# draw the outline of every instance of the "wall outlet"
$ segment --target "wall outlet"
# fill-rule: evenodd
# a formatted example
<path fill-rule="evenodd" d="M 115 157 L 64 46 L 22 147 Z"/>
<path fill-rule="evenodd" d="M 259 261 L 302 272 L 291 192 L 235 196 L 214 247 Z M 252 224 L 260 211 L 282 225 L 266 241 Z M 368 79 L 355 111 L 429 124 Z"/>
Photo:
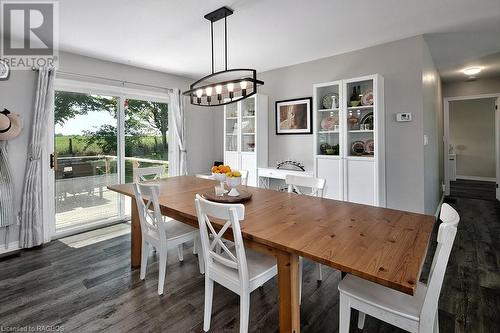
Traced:
<path fill-rule="evenodd" d="M 428 135 L 424 135 L 424 146 L 428 145 L 429 144 L 429 140 Z"/>
<path fill-rule="evenodd" d="M 412 121 L 412 113 L 397 113 L 397 114 L 396 118 L 397 122 L 408 122 Z"/>

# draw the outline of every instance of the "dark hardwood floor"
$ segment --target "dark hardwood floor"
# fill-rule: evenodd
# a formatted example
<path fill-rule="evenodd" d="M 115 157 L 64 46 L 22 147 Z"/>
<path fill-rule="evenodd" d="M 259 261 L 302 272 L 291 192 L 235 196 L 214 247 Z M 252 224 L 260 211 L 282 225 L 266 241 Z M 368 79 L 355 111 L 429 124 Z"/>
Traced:
<path fill-rule="evenodd" d="M 167 282 L 164 297 L 157 296 L 157 256 L 152 252 L 145 282 L 139 280 L 139 270 L 131 271 L 129 255 L 130 243 L 125 224 L 52 242 L 42 248 L 27 251 L 0 261 L 0 329 L 59 325 L 67 332 L 202 332 L 204 280 L 198 271 L 197 261 L 190 248 L 185 248 L 184 263 L 178 263 L 175 251 L 169 256 Z M 500 332 L 500 204 L 494 201 L 452 196 L 446 200 L 458 209 L 462 219 L 448 267 L 439 305 L 440 332 Z M 305 266 L 303 297 L 301 312 L 302 332 L 338 332 L 338 284 L 341 273 L 324 267 L 324 281 L 317 285 L 313 264 L 307 262 Z M 251 295 L 250 332 L 278 332 L 276 279 L 272 279 Z M 239 297 L 223 288 L 215 286 L 211 332 L 237 332 L 239 320 Z M 368 316 L 363 332 L 399 332 L 403 331 Z M 424 268 L 424 282 L 435 246 L 435 235 Z M 352 313 L 351 332 L 359 332 L 356 326 L 357 314 Z"/>
<path fill-rule="evenodd" d="M 470 180 L 458 179 L 455 181 L 450 182 L 450 193 L 451 197 L 457 197 L 477 199 L 488 200 L 496 200 L 496 186 L 495 182 L 480 181 Z"/>

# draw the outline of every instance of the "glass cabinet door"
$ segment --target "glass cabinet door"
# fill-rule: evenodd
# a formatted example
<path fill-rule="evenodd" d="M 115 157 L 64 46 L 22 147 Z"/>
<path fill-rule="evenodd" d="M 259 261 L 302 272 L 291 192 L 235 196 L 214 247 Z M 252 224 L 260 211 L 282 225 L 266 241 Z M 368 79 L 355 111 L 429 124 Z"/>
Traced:
<path fill-rule="evenodd" d="M 373 80 L 369 80 L 352 82 L 347 83 L 346 88 L 346 94 L 347 98 L 345 102 L 347 111 L 346 118 L 346 150 L 347 156 L 374 157 L 376 153 L 374 139 L 375 123 L 374 105 Z"/>
<path fill-rule="evenodd" d="M 238 151 L 238 110 L 237 103 L 232 103 L 234 104 L 229 104 L 225 106 L 225 112 L 226 134 L 225 132 L 226 140 L 226 144 L 225 151 Z"/>
<path fill-rule="evenodd" d="M 255 152 L 256 125 L 255 118 L 256 120 L 255 111 L 255 97 L 244 99 L 241 103 L 241 152 Z"/>
<path fill-rule="evenodd" d="M 334 84 L 317 88 L 317 97 L 316 104 L 317 113 L 316 117 L 315 132 L 317 136 L 317 140 L 316 155 L 326 155 L 339 156 L 341 147 L 340 148 L 341 117 L 339 108 L 340 104 L 340 90 L 338 84 Z"/>

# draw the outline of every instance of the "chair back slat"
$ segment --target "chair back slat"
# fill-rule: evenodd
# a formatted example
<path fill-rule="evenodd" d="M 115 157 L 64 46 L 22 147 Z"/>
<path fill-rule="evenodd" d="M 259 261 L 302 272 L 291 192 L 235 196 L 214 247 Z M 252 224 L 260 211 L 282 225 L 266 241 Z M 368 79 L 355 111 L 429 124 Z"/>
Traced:
<path fill-rule="evenodd" d="M 242 236 L 239 221 L 244 219 L 245 208 L 243 204 L 226 204 L 216 203 L 206 200 L 197 194 L 195 201 L 197 212 L 200 231 L 200 235 L 202 247 L 206 268 L 210 269 L 214 267 L 214 263 L 217 262 L 231 269 L 237 270 L 241 282 L 248 281 L 248 269 Z M 234 252 L 229 249 L 223 241 L 223 235 L 227 232 L 230 227 L 232 230 L 235 248 Z M 226 221 L 220 230 L 217 232 L 209 218 Z M 216 252 L 219 247 L 223 251 L 220 253 Z"/>
<path fill-rule="evenodd" d="M 242 185 L 246 186 L 248 183 L 248 179 L 249 171 L 247 170 L 239 170 L 239 171 L 241 174 L 241 181 Z"/>
<path fill-rule="evenodd" d="M 441 291 L 443 280 L 457 231 L 458 224 L 460 220 L 459 214 L 450 206 L 448 204 L 444 203 L 441 208 L 440 217 L 442 221 L 441 225 L 439 227 L 437 239 L 438 244 L 434 256 L 430 271 L 427 285 L 427 289 L 423 305 L 420 319 L 422 323 L 426 320 L 433 320 L 437 309 L 439 297 Z"/>
<path fill-rule="evenodd" d="M 292 193 L 294 191 L 299 194 L 303 195 L 303 194 L 312 196 L 323 197 L 323 193 L 326 181 L 325 179 L 319 178 L 302 176 L 294 175 L 286 175 L 285 183 L 288 185 L 288 192 Z M 311 191 L 308 193 L 303 193 L 302 188 L 307 188 Z"/>
<path fill-rule="evenodd" d="M 161 178 L 165 171 L 165 166 L 153 166 L 155 167 L 133 168 L 133 181 L 136 183 L 143 182 L 149 180 L 156 180 Z M 148 176 L 153 176 L 153 178 L 151 179 L 147 179 Z"/>
<path fill-rule="evenodd" d="M 133 185 L 137 204 L 141 229 L 143 232 L 147 231 L 158 232 L 160 226 L 163 221 L 159 205 L 159 196 L 160 188 L 158 184 L 140 184 L 134 183 Z"/>

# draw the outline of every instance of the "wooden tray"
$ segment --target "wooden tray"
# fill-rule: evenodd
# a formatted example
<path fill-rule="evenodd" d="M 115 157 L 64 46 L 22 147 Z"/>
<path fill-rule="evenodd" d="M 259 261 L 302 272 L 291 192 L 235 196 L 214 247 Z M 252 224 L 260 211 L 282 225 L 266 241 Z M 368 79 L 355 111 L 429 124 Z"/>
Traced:
<path fill-rule="evenodd" d="M 205 199 L 216 202 L 223 203 L 239 203 L 247 201 L 251 199 L 252 195 L 252 194 L 244 190 L 240 189 L 238 189 L 239 194 L 241 195 L 235 197 L 231 196 L 228 196 L 226 192 L 223 196 L 216 196 L 214 188 L 210 190 L 205 192 L 201 194 Z"/>

